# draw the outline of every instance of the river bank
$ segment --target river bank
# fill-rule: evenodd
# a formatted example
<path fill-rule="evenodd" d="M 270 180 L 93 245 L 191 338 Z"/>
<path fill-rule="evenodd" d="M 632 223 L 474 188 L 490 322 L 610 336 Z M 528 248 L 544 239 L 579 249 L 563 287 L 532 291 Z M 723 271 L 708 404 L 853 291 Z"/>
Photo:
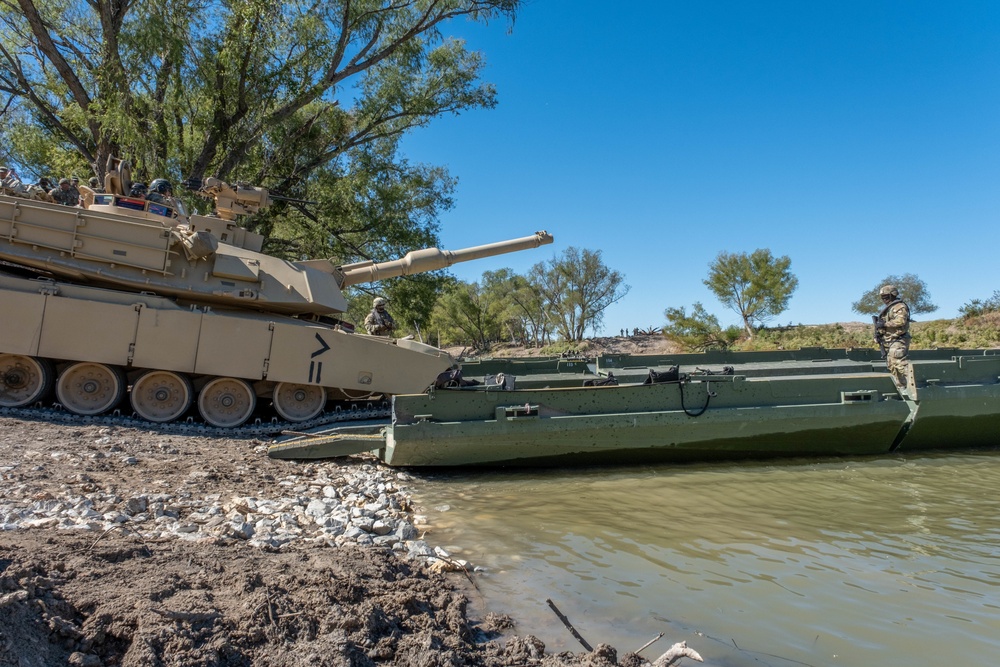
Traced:
<path fill-rule="evenodd" d="M 180 436 L 105 426 L 76 426 L 0 418 L 0 665 L 285 665 L 576 665 L 640 664 L 639 658 L 603 646 L 591 653 L 547 655 L 538 638 L 517 636 L 513 619 L 499 614 L 477 615 L 474 564 L 467 571 L 444 573 L 447 554 L 433 548 L 433 530 L 408 506 L 407 476 L 361 459 L 303 464 L 266 458 L 263 442 Z"/>

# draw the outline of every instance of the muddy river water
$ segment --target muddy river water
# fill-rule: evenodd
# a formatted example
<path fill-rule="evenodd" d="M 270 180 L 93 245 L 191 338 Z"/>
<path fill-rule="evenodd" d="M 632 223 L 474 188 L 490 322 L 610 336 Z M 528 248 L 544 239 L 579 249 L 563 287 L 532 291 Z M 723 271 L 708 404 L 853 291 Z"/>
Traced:
<path fill-rule="evenodd" d="M 666 636 L 642 654 L 650 659 L 683 638 L 713 665 L 891 667 L 934 664 L 993 665 L 1000 661 L 1000 450 L 949 454 L 755 464 L 418 473 L 414 499 L 431 521 L 433 543 L 447 545 L 453 554 L 490 570 L 476 579 L 488 608 L 509 613 L 518 621 L 517 633 L 538 635 L 552 651 L 582 649 L 545 602 L 550 598 L 589 643 L 607 642 L 623 652 L 636 649 L 663 631 Z"/>

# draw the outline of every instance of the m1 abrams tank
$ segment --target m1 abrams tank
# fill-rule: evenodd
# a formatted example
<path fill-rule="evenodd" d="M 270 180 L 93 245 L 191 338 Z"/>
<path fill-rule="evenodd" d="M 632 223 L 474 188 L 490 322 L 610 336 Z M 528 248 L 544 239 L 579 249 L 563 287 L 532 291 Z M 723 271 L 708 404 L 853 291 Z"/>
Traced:
<path fill-rule="evenodd" d="M 420 249 L 392 262 L 339 265 L 331 260 L 287 261 L 261 253 L 263 238 L 239 226 L 236 216 L 255 212 L 272 202 L 267 190 L 208 179 L 198 191 L 217 203 L 213 216 L 188 215 L 177 199 L 155 202 L 128 196 L 128 174 L 115 169 L 106 180 L 107 194 L 86 192 L 87 208 L 68 207 L 0 194 L 0 407 L 21 408 L 46 400 L 52 391 L 65 410 L 80 415 L 100 415 L 122 404 L 126 395 L 137 416 L 152 422 L 169 422 L 186 416 L 194 402 L 202 419 L 213 427 L 238 427 L 253 415 L 259 398 L 270 401 L 278 415 L 289 422 L 308 422 L 322 413 L 330 399 L 363 399 L 372 395 L 420 392 L 455 361 L 443 351 L 415 340 L 360 335 L 338 317 L 348 306 L 341 290 L 352 285 L 435 270 L 460 262 L 541 246 L 554 240 L 546 233 L 460 250 Z"/>

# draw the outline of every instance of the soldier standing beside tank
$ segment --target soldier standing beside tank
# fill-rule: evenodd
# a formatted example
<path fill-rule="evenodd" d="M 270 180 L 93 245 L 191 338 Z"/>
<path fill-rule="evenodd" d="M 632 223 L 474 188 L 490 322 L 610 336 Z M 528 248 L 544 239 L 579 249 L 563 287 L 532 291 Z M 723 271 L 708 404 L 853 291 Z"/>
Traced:
<path fill-rule="evenodd" d="M 56 188 L 52 189 L 49 193 L 55 203 L 67 206 L 77 206 L 79 202 L 79 198 L 78 191 L 72 188 L 70 180 L 66 178 L 62 178 Z"/>
<path fill-rule="evenodd" d="M 382 336 L 389 336 L 395 327 L 395 323 L 393 319 L 386 309 L 387 300 L 381 297 L 376 297 L 373 302 L 373 308 L 364 321 L 365 330 L 371 335 Z"/>
<path fill-rule="evenodd" d="M 906 374 L 909 363 L 908 354 L 911 337 L 909 330 L 910 322 L 910 311 L 906 303 L 899 299 L 898 289 L 892 285 L 885 285 L 880 288 L 879 295 L 885 305 L 876 320 L 876 341 L 882 343 L 886 348 L 886 358 L 887 368 L 900 386 L 906 387 Z"/>

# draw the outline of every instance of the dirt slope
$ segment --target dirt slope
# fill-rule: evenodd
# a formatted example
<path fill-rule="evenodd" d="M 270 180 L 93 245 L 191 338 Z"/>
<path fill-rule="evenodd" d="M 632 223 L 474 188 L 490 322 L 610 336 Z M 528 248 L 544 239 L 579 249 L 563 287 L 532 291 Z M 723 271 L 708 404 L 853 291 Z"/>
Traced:
<path fill-rule="evenodd" d="M 107 512 L 89 528 L 59 529 L 56 519 L 32 519 L 30 529 L 16 523 L 35 508 L 72 513 L 59 499 L 80 497 L 128 500 L 137 491 L 164 492 L 183 498 L 273 497 L 286 493 L 304 464 L 268 459 L 255 441 L 208 439 L 93 426 L 70 426 L 0 418 L 0 666 L 65 665 L 110 666 L 191 665 L 352 665 L 615 665 L 615 650 L 602 646 L 592 654 L 545 656 L 542 644 L 532 637 L 501 637 L 498 631 L 511 625 L 508 617 L 470 618 L 468 578 L 460 574 L 439 574 L 386 548 L 301 539 L 276 548 L 252 546 L 248 540 L 219 535 L 143 537 L 150 532 Z M 357 461 L 322 465 L 351 467 L 372 464 Z M 309 493 L 297 486 L 291 493 Z"/>

